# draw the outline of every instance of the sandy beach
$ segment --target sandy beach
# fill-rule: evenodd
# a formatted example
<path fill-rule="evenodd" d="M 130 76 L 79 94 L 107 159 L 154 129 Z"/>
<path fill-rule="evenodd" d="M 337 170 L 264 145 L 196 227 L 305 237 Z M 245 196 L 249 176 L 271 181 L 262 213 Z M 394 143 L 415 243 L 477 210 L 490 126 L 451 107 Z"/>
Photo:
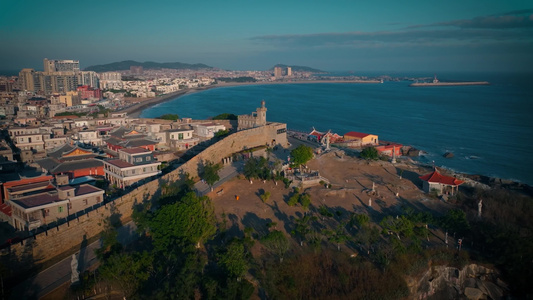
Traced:
<path fill-rule="evenodd" d="M 118 112 L 127 112 L 129 116 L 135 118 L 139 117 L 142 111 L 154 105 L 178 98 L 181 96 L 211 89 L 216 88 L 250 85 L 258 85 L 301 84 L 326 83 L 339 83 L 368 84 L 382 83 L 380 81 L 374 80 L 306 80 L 304 81 L 276 81 L 254 82 L 245 82 L 241 83 L 235 82 L 220 82 L 213 85 L 189 89 L 181 90 L 173 93 L 167 94 L 153 98 L 143 99 L 139 99 L 140 102 L 133 105 Z"/>

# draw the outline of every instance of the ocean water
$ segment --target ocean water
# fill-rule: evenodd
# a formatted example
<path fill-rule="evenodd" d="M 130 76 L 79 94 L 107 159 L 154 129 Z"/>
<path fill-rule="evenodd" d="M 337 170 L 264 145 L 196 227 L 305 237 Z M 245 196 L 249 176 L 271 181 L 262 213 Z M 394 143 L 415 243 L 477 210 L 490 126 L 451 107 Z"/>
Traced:
<path fill-rule="evenodd" d="M 463 80 L 492 82 L 490 86 L 409 87 L 409 81 L 387 82 L 380 84 L 355 84 L 333 83 L 267 85 L 257 85 L 216 88 L 180 97 L 147 109 L 141 113 L 141 117 L 156 117 L 166 113 L 175 113 L 182 117 L 190 117 L 194 119 L 205 119 L 222 113 L 249 114 L 259 106 L 261 100 L 266 100 L 267 120 L 287 123 L 288 128 L 303 131 L 310 131 L 313 127 L 321 131 L 331 130 L 341 135 L 349 131 L 354 131 L 377 134 L 381 140 L 391 141 L 413 146 L 428 153 L 420 160 L 460 172 L 472 174 L 479 174 L 514 180 L 533 185 L 533 74 L 439 74 L 440 81 L 458 81 Z M 447 159 L 442 156 L 447 151 L 454 153 L 454 158 Z M 406 74 L 410 76 L 431 76 L 434 74 Z"/>

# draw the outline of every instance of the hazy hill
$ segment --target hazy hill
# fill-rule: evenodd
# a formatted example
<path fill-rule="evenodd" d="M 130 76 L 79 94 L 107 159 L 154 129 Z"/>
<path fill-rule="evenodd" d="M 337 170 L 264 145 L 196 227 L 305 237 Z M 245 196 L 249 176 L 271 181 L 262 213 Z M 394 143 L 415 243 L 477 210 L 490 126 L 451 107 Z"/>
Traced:
<path fill-rule="evenodd" d="M 190 64 L 178 62 L 156 63 L 158 62 L 138 62 L 131 60 L 126 60 L 128 61 L 116 62 L 107 64 L 90 66 L 84 69 L 87 71 L 103 72 L 112 71 L 125 70 L 129 70 L 131 66 L 141 66 L 145 69 L 163 69 L 161 68 L 170 69 L 212 69 L 213 67 L 208 66 L 204 64 L 196 63 L 198 64 Z"/>
<path fill-rule="evenodd" d="M 327 72 L 309 67 L 305 66 L 301 66 L 291 65 L 293 66 L 281 64 L 276 64 L 275 66 L 270 69 L 271 70 L 273 71 L 275 67 L 279 67 L 284 68 L 291 67 L 292 71 L 303 72 L 322 73 L 327 73 Z"/>

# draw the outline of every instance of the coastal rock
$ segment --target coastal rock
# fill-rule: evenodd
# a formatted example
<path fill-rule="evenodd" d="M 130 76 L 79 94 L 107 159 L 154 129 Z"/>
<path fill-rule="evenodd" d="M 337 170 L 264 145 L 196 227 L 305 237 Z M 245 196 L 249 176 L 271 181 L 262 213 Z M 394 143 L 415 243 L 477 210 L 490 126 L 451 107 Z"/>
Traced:
<path fill-rule="evenodd" d="M 451 152 L 446 152 L 443 156 L 446 158 L 453 158 L 454 156 L 455 155 Z"/>
<path fill-rule="evenodd" d="M 482 298 L 484 294 L 482 291 L 476 288 L 467 287 L 465 290 L 464 295 L 468 298 L 466 299 L 475 300 L 482 299 Z"/>
<path fill-rule="evenodd" d="M 415 148 L 411 148 L 411 150 L 410 148 L 408 152 L 407 150 L 407 156 L 420 156 L 420 150 L 419 150 Z"/>
<path fill-rule="evenodd" d="M 438 299 L 462 299 L 466 298 L 471 299 L 501 299 L 505 296 L 507 290 L 500 287 L 506 284 L 498 279 L 499 275 L 494 270 L 475 264 L 470 264 L 460 269 L 452 267 L 442 266 L 432 266 L 421 276 L 406 278 L 410 292 L 410 299 L 421 299 L 425 298 Z M 501 286 L 496 285 L 499 281 Z"/>

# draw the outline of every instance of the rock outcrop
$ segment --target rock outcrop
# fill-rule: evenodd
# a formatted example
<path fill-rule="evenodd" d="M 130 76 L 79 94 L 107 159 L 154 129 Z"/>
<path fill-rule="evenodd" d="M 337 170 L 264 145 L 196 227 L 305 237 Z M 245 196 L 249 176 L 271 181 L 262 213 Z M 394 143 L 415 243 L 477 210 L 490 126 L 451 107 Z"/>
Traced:
<path fill-rule="evenodd" d="M 453 158 L 454 156 L 455 155 L 451 152 L 447 152 L 442 155 L 446 158 Z"/>
<path fill-rule="evenodd" d="M 474 264 L 470 264 L 461 269 L 443 266 L 433 266 L 420 277 L 408 279 L 411 299 L 502 299 L 506 294 L 508 290 L 507 285 L 499 279 L 499 274 L 495 271 L 486 267 Z"/>

